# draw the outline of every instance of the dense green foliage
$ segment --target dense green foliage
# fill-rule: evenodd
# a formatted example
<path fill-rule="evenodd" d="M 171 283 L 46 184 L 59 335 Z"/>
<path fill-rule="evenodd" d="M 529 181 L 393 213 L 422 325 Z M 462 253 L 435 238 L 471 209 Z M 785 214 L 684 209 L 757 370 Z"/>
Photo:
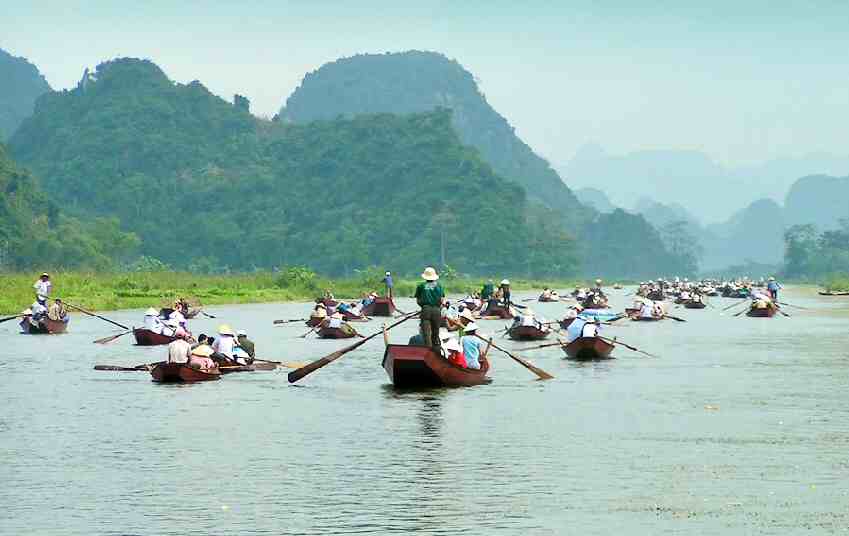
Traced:
<path fill-rule="evenodd" d="M 845 279 L 849 273 L 849 219 L 841 219 L 839 229 L 818 232 L 815 226 L 811 224 L 797 225 L 790 227 L 785 234 L 786 251 L 784 272 L 787 277 L 799 279 L 820 280 L 826 280 L 841 276 Z"/>
<path fill-rule="evenodd" d="M 46 196 L 30 173 L 17 167 L 8 157 L 4 147 L 0 145 L 0 238 L 0 268 L 22 269 L 36 265 L 54 267 L 86 267 L 104 269 L 116 267 L 119 261 L 137 247 L 139 240 L 133 235 L 120 232 L 117 220 L 113 218 L 88 219 L 84 222 L 68 216 Z"/>
<path fill-rule="evenodd" d="M 247 274 L 201 275 L 194 273 L 164 271 L 144 272 L 53 272 L 52 277 L 54 285 L 54 294 L 73 304 L 94 310 L 108 310 L 168 306 L 176 297 L 183 297 L 193 304 L 211 305 L 216 304 L 294 301 L 311 301 L 329 288 L 338 299 L 356 299 L 371 291 L 383 292 L 383 270 L 375 267 L 366 268 L 345 279 L 327 279 L 304 267 L 289 267 L 276 272 L 259 272 Z M 3 273 L 0 279 L 0 315 L 14 314 L 33 301 L 32 285 L 38 276 L 37 272 L 23 273 Z M 481 289 L 483 279 L 444 277 L 440 280 L 450 296 L 463 295 Z M 544 287 L 568 289 L 573 287 L 573 281 L 545 280 L 524 280 L 515 278 L 511 280 L 514 290 L 540 289 Z M 411 296 L 420 280 L 395 278 L 395 296 Z M 303 313 L 308 314 L 309 308 L 305 308 Z"/>
<path fill-rule="evenodd" d="M 555 210 L 573 232 L 592 216 L 592 211 L 579 203 L 573 194 L 547 162 L 536 154 L 516 135 L 512 126 L 487 103 L 473 76 L 458 63 L 434 52 L 409 51 L 404 53 L 366 54 L 336 60 L 306 75 L 301 85 L 289 98 L 280 116 L 285 120 L 300 123 L 321 119 L 333 119 L 339 116 L 352 117 L 362 114 L 386 113 L 401 114 L 424 112 L 444 108 L 452 110 L 452 123 L 463 142 L 478 149 L 482 157 L 502 176 L 515 181 L 526 189 L 528 196 Z"/>
<path fill-rule="evenodd" d="M 0 142 L 8 139 L 26 117 L 32 114 L 34 103 L 37 98 L 51 89 L 45 78 L 41 75 L 36 67 L 23 58 L 15 57 L 0 48 Z"/>
<path fill-rule="evenodd" d="M 143 237 L 141 252 L 174 268 L 211 271 L 303 264 L 327 274 L 352 274 L 355 269 L 374 264 L 411 274 L 425 265 L 446 263 L 465 273 L 506 273 L 518 271 L 538 276 L 576 272 L 573 238 L 549 225 L 528 225 L 527 219 L 540 217 L 529 212 L 523 188 L 496 175 L 474 150 L 460 144 L 446 110 L 402 116 L 383 114 L 297 125 L 257 121 L 241 106 L 234 106 L 212 95 L 197 82 L 185 86 L 173 83 L 151 62 L 126 59 L 103 63 L 74 90 L 49 95 L 40 100 L 35 114 L 18 131 L 10 144 L 18 157 L 36 170 L 56 199 L 78 213 L 117 216 L 125 228 Z M 528 267 L 527 243 L 541 244 Z"/>

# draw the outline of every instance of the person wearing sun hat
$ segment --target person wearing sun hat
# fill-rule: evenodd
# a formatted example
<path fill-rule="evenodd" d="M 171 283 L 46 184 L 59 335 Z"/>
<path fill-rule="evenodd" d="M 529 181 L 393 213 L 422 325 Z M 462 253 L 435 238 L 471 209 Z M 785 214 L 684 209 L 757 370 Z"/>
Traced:
<path fill-rule="evenodd" d="M 143 328 L 157 334 L 161 334 L 164 326 L 159 316 L 159 312 L 152 307 L 145 311 L 144 315 Z"/>
<path fill-rule="evenodd" d="M 420 317 L 420 329 L 425 345 L 433 348 L 436 353 L 440 354 L 440 345 L 439 330 L 441 322 L 441 310 L 445 297 L 444 289 L 438 281 L 440 277 L 433 267 L 427 267 L 421 275 L 424 281 L 417 286 L 415 296 L 418 304 L 421 308 Z"/>
<path fill-rule="evenodd" d="M 453 337 L 447 337 L 442 339 L 442 348 L 444 349 L 447 359 L 454 364 L 467 369 L 467 363 L 463 354 L 462 347 L 457 339 Z"/>
<path fill-rule="evenodd" d="M 392 276 L 390 271 L 385 271 L 385 277 L 383 278 L 383 282 L 386 288 L 386 296 L 392 299 L 393 297 L 393 287 L 394 285 Z"/>
<path fill-rule="evenodd" d="M 219 336 L 213 343 L 212 347 L 214 352 L 210 357 L 219 364 L 222 362 L 233 362 L 233 354 L 236 344 L 235 333 L 231 327 L 226 324 L 221 324 L 218 329 Z"/>
<path fill-rule="evenodd" d="M 216 369 L 217 365 L 211 357 L 214 353 L 211 347 L 205 344 L 202 344 L 191 350 L 189 361 L 189 366 L 196 369 L 205 370 Z"/>
<path fill-rule="evenodd" d="M 771 276 L 768 278 L 767 289 L 773 301 L 777 302 L 779 298 L 779 290 L 783 288 L 781 284 L 777 282 L 774 276 Z"/>
<path fill-rule="evenodd" d="M 36 294 L 42 296 L 49 297 L 52 290 L 52 282 L 50 281 L 50 277 L 48 273 L 44 272 L 34 284 L 33 287 Z"/>
<path fill-rule="evenodd" d="M 467 368 L 477 370 L 481 368 L 480 359 L 485 358 L 492 342 L 490 338 L 485 350 L 483 347 L 483 341 L 477 335 L 478 327 L 476 323 L 470 322 L 464 329 L 464 334 L 460 339 L 460 343 L 466 362 Z"/>

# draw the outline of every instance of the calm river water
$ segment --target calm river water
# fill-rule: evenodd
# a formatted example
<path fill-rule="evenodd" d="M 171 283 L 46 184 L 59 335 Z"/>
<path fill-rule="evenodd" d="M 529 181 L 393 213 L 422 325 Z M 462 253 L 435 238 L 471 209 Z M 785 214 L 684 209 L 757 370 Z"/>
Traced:
<path fill-rule="evenodd" d="M 611 361 L 581 364 L 563 360 L 559 350 L 539 350 L 522 354 L 557 377 L 544 383 L 508 358 L 493 352 L 491 386 L 400 393 L 391 388 L 380 365 L 383 345 L 381 337 L 291 386 L 284 371 L 231 374 L 220 381 L 186 386 L 156 385 L 147 373 L 97 372 L 94 364 L 132 365 L 160 360 L 166 349 L 133 347 L 130 335 L 104 347 L 91 341 L 109 334 L 112 327 L 100 320 L 74 315 L 67 335 L 43 337 L 17 335 L 13 322 L 0 325 L 4 349 L 0 364 L 0 535 L 372 534 L 400 533 L 505 535 L 806 534 L 848 533 L 849 519 L 849 298 L 822 298 L 805 289 L 790 289 L 783 299 L 812 310 L 784 308 L 793 318 L 754 319 L 709 309 L 672 311 L 689 322 L 627 323 L 606 333 L 661 357 L 651 360 L 618 346 Z M 246 328 L 266 359 L 310 361 L 349 343 L 297 338 L 307 330 L 301 324 L 273 328 L 271 320 L 305 316 L 307 303 L 210 307 L 210 311 L 237 328 Z M 532 304 L 547 318 L 560 318 L 565 304 Z M 141 323 L 141 311 L 124 311 L 106 315 L 126 324 Z M 392 340 L 403 343 L 415 328 L 412 320 L 392 332 Z M 193 332 L 213 332 L 219 320 L 193 320 Z M 484 321 L 483 330 L 495 334 L 506 322 Z M 363 334 L 378 330 L 379 322 L 356 325 Z M 626 291 L 612 291 L 614 304 L 624 305 Z M 531 345 L 500 340 L 510 349 Z M 414 309 L 410 300 L 398 301 L 403 310 Z M 732 302 L 714 298 L 718 308 Z"/>

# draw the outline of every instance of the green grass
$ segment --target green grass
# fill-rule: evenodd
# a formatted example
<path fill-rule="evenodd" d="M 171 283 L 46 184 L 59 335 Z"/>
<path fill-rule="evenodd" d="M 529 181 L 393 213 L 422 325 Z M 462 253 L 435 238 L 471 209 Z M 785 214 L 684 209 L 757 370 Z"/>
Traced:
<path fill-rule="evenodd" d="M 836 275 L 832 276 L 825 281 L 824 286 L 826 290 L 834 292 L 849 292 L 849 275 Z"/>
<path fill-rule="evenodd" d="M 332 280 L 318 276 L 302 268 L 291 268 L 279 273 L 262 272 L 247 274 L 221 275 L 202 275 L 179 272 L 138 272 L 118 273 L 52 272 L 53 295 L 86 309 L 102 311 L 131 308 L 160 307 L 170 304 L 177 297 L 183 297 L 192 302 L 206 305 L 223 304 L 296 301 L 311 300 L 321 295 L 325 289 L 330 289 L 337 298 L 356 298 L 372 290 L 382 293 L 382 273 L 372 270 L 353 278 Z M 33 273 L 0 274 L 0 314 L 14 314 L 29 306 L 34 300 L 33 285 L 39 274 Z M 541 289 L 546 286 L 564 291 L 574 288 L 575 281 L 539 281 L 511 279 L 513 290 Z M 448 293 L 454 295 L 479 290 L 485 279 L 458 278 L 441 280 Z M 395 279 L 395 296 L 412 296 L 419 279 Z"/>

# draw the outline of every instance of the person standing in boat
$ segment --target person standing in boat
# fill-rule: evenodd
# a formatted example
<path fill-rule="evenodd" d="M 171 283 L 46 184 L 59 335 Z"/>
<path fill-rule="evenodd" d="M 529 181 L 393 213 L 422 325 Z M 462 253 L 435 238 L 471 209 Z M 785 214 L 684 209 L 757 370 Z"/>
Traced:
<path fill-rule="evenodd" d="M 480 299 L 485 302 L 491 299 L 495 291 L 494 287 L 494 283 L 492 279 L 489 279 L 484 285 L 481 291 L 480 295 Z"/>
<path fill-rule="evenodd" d="M 781 284 L 776 281 L 775 277 L 770 276 L 768 282 L 766 286 L 773 301 L 777 302 L 779 299 L 779 290 L 783 288 Z"/>
<path fill-rule="evenodd" d="M 389 270 L 385 272 L 385 277 L 383 278 L 383 282 L 386 288 L 386 296 L 391 299 L 393 298 L 393 287 L 394 285 L 392 276 Z"/>
<path fill-rule="evenodd" d="M 461 337 L 460 342 L 462 347 L 463 355 L 466 361 L 466 368 L 474 370 L 478 370 L 481 368 L 480 359 L 486 357 L 491 346 L 492 341 L 491 337 L 485 348 L 481 339 L 477 337 L 477 332 L 478 328 L 476 323 L 472 322 L 465 327 L 465 334 Z"/>
<path fill-rule="evenodd" d="M 442 317 L 441 310 L 445 297 L 444 289 L 438 281 L 439 275 L 433 267 L 427 267 L 420 277 L 425 280 L 416 287 L 415 296 L 418 304 L 421 308 L 420 317 L 420 329 L 425 345 L 433 348 L 436 354 L 440 356 L 440 340 L 439 331 Z"/>
<path fill-rule="evenodd" d="M 37 281 L 33 285 L 36 295 L 47 297 L 49 297 L 52 291 L 52 282 L 50 281 L 50 277 L 48 273 L 44 272 Z"/>
<path fill-rule="evenodd" d="M 507 279 L 502 280 L 499 288 L 501 295 L 501 299 L 504 303 L 504 307 L 508 309 L 512 306 L 511 296 L 512 297 L 510 286 L 510 281 Z"/>

